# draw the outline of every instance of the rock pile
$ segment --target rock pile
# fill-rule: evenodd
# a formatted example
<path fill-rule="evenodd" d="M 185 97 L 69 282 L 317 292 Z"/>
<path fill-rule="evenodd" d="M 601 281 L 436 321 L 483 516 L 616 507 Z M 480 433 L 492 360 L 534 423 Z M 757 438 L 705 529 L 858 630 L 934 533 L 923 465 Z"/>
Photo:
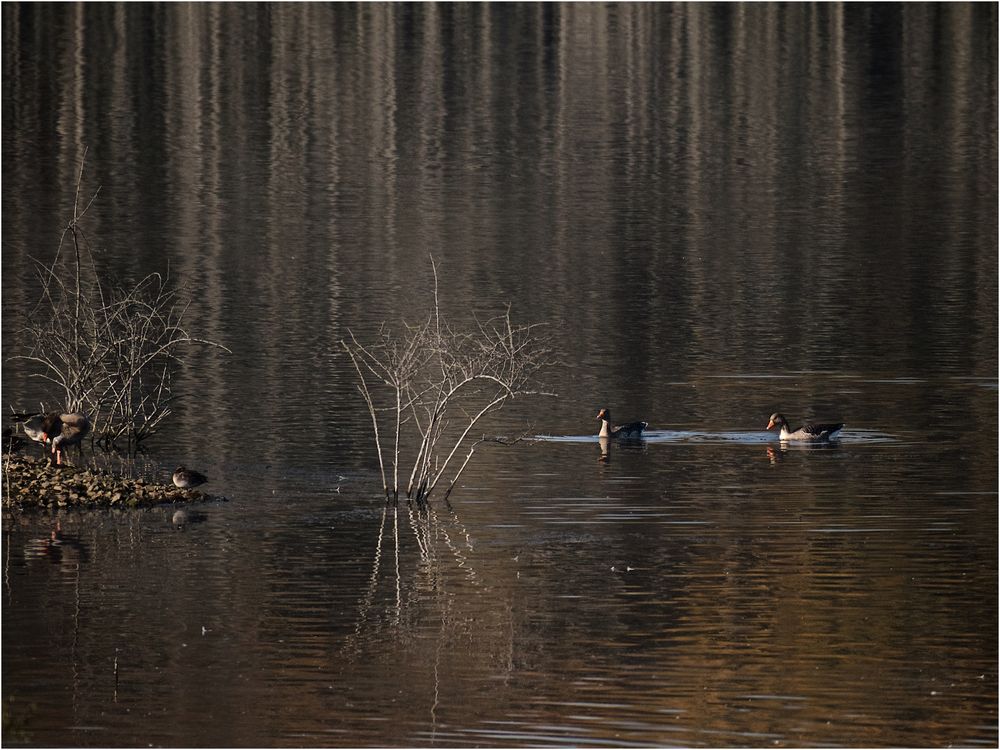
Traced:
<path fill-rule="evenodd" d="M 102 470 L 85 469 L 68 465 L 54 466 L 46 459 L 37 460 L 24 456 L 4 455 L 2 459 L 3 478 L 2 491 L 4 508 L 44 508 L 74 506 L 138 507 L 170 503 L 187 503 L 195 501 L 222 500 L 226 498 L 209 495 L 198 490 L 186 490 L 142 479 L 131 479 Z"/>

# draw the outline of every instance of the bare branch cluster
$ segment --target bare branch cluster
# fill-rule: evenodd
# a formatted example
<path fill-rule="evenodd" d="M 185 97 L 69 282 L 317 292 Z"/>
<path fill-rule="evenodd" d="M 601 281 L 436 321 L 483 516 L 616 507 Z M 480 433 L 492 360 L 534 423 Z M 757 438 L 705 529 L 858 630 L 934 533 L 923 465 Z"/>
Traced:
<path fill-rule="evenodd" d="M 21 352 L 13 358 L 23 360 L 35 367 L 31 375 L 44 380 L 53 386 L 67 411 L 87 413 L 96 437 L 110 444 L 124 438 L 131 449 L 156 432 L 163 419 L 169 415 L 172 399 L 171 378 L 176 365 L 182 360 L 182 346 L 193 343 L 220 345 L 194 338 L 184 326 L 183 319 L 188 305 L 179 301 L 168 275 L 153 273 L 132 285 L 110 284 L 97 269 L 90 243 L 80 223 L 100 191 L 95 192 L 84 209 L 80 208 L 81 167 L 77 184 L 72 219 L 62 234 L 54 258 L 48 264 L 33 258 L 43 292 L 20 330 Z"/>
<path fill-rule="evenodd" d="M 386 498 L 399 499 L 402 460 L 410 467 L 405 489 L 406 497 L 422 502 L 438 487 L 463 445 L 469 446 L 467 455 L 449 482 L 446 494 L 450 493 L 478 445 L 492 440 L 485 437 L 470 443 L 470 435 L 487 415 L 503 407 L 510 399 L 531 395 L 548 395 L 534 385 L 541 370 L 552 362 L 551 352 L 539 330 L 540 324 L 522 325 L 512 322 L 509 305 L 505 313 L 486 320 L 475 318 L 470 330 L 457 330 L 443 317 L 438 296 L 437 268 L 431 260 L 434 277 L 434 307 L 420 325 L 405 325 L 398 335 L 382 325 L 372 344 L 361 344 L 352 332 L 342 345 L 354 364 L 359 380 L 358 389 L 368 407 Z M 409 443 L 403 429 L 414 435 L 414 443 Z"/>

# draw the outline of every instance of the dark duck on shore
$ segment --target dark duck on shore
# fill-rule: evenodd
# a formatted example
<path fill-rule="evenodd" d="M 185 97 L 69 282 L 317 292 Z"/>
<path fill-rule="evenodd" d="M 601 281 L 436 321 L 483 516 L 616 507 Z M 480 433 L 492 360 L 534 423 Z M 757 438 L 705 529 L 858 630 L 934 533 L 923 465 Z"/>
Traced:
<path fill-rule="evenodd" d="M 797 429 L 793 430 L 784 416 L 780 413 L 773 413 L 770 418 L 766 429 L 770 430 L 775 427 L 780 427 L 779 439 L 783 441 L 789 440 L 804 441 L 827 441 L 839 437 L 839 432 L 845 427 L 844 423 L 806 423 Z"/>
<path fill-rule="evenodd" d="M 610 411 L 603 407 L 598 414 L 596 418 L 602 422 L 599 437 L 606 438 L 613 437 L 625 439 L 640 439 L 644 430 L 648 427 L 648 423 L 644 421 L 637 421 L 615 426 L 611 422 Z"/>
<path fill-rule="evenodd" d="M 188 469 L 180 465 L 174 472 L 172 476 L 173 484 L 179 488 L 184 489 L 191 489 L 207 482 L 208 480 L 207 476 L 197 471 Z"/>

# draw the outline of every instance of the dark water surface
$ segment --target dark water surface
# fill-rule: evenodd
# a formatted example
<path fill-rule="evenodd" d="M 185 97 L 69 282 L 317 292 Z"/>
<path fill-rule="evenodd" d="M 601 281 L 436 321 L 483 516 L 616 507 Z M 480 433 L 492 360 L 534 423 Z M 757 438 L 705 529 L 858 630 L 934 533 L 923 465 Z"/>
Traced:
<path fill-rule="evenodd" d="M 233 351 L 196 350 L 177 376 L 175 414 L 140 459 L 145 471 L 163 478 L 180 462 L 203 470 L 229 502 L 204 507 L 205 520 L 175 529 L 172 508 L 3 515 L 3 743 L 10 746 L 295 746 L 436 745 L 997 746 L 997 15 L 996 4 L 265 5 L 229 4 L 3 5 L 3 408 L 28 408 L 51 396 L 15 355 L 17 327 L 39 292 L 30 258 L 50 258 L 69 217 L 80 159 L 88 149 L 84 191 L 101 190 L 84 226 L 107 273 L 130 280 L 167 267 L 192 301 L 188 326 Z M 442 305 L 456 319 L 511 308 L 517 321 L 546 321 L 562 362 L 546 374 L 555 397 L 515 402 L 489 430 L 539 438 L 480 450 L 450 501 L 422 509 L 384 507 L 363 405 L 338 342 L 351 330 L 365 338 L 383 321 L 421 318 L 430 299 L 430 253 L 440 264 Z M 762 430 L 772 412 L 848 422 L 839 446 L 784 447 Z M 619 418 L 649 421 L 648 441 L 601 450 L 594 415 L 605 405 Z"/>

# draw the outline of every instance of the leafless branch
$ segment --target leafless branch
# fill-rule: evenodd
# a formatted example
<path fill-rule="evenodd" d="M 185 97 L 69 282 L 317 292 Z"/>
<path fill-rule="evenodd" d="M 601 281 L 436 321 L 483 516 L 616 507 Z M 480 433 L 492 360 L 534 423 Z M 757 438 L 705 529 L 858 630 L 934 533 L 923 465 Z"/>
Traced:
<path fill-rule="evenodd" d="M 209 345 L 229 352 L 227 348 L 189 333 L 183 321 L 189 305 L 181 302 L 169 276 L 152 273 L 133 284 L 111 286 L 100 272 L 81 222 L 99 195 L 99 187 L 80 209 L 86 151 L 80 166 L 73 201 L 73 215 L 50 262 L 33 259 L 41 286 L 40 298 L 28 314 L 20 332 L 20 351 L 13 357 L 35 368 L 28 376 L 41 378 L 59 389 L 59 398 L 67 411 L 82 411 L 90 415 L 95 437 L 110 442 L 126 437 L 131 448 L 157 431 L 174 398 L 171 387 L 173 369 L 184 359 L 183 348 L 193 345 Z M 73 253 L 62 252 L 69 243 Z"/>
<path fill-rule="evenodd" d="M 411 466 L 405 494 L 411 499 L 426 503 L 475 428 L 492 413 L 517 397 L 550 395 L 534 385 L 541 371 L 552 363 L 552 353 L 540 331 L 540 324 L 520 325 L 513 323 L 509 305 L 503 314 L 484 320 L 474 316 L 474 324 L 467 332 L 454 328 L 442 312 L 437 265 L 432 258 L 433 308 L 420 325 L 403 324 L 396 336 L 383 323 L 371 344 L 362 344 L 352 332 L 342 343 L 354 365 L 359 381 L 359 390 L 369 411 L 386 497 L 399 498 L 399 467 L 404 460 Z M 473 442 L 447 490 L 449 494 L 480 443 L 498 441 L 484 438 Z M 385 429 L 393 435 L 391 446 L 383 446 L 381 419 L 392 419 Z M 387 468 L 391 464 L 391 490 Z"/>

